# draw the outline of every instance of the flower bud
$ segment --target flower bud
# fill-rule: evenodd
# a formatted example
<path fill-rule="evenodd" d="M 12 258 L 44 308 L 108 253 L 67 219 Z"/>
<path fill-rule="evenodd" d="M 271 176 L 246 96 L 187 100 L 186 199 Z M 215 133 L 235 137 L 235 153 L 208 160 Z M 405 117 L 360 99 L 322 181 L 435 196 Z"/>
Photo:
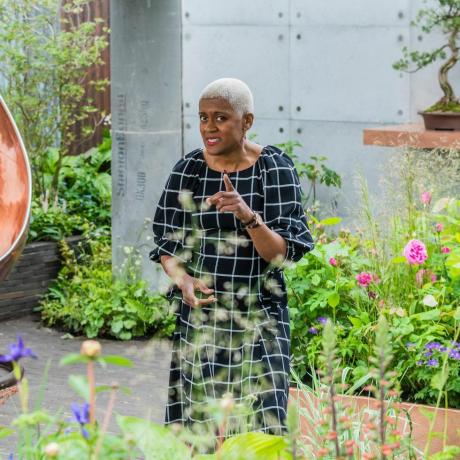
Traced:
<path fill-rule="evenodd" d="M 235 403 L 235 402 L 231 394 L 228 393 L 224 395 L 220 402 L 220 405 L 222 409 L 226 412 L 230 412 L 233 410 Z"/>
<path fill-rule="evenodd" d="M 94 358 L 100 355 L 101 353 L 101 346 L 99 342 L 94 340 L 87 340 L 82 343 L 81 347 L 80 352 L 82 355 L 87 357 Z"/>
<path fill-rule="evenodd" d="M 45 446 L 44 452 L 47 457 L 51 458 L 55 458 L 58 456 L 59 452 L 59 447 L 58 443 L 54 442 L 51 442 Z"/>

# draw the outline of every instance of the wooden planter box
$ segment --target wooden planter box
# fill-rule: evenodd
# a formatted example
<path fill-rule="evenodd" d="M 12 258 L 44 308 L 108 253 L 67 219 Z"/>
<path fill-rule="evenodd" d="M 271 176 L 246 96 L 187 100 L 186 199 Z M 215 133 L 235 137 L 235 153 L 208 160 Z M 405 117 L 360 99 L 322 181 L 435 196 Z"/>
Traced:
<path fill-rule="evenodd" d="M 18 316 L 32 312 L 37 305 L 39 300 L 47 291 L 49 284 L 56 278 L 61 265 L 59 250 L 57 242 L 35 242 L 26 245 L 20 257 L 7 278 L 0 283 L 0 320 Z M 73 249 L 82 240 L 82 236 L 74 236 L 65 239 Z"/>
<path fill-rule="evenodd" d="M 401 403 L 401 412 L 408 411 L 412 422 L 412 439 L 414 447 L 423 452 L 428 436 L 430 425 L 430 421 L 427 417 L 423 415 L 423 412 L 435 413 L 435 407 L 411 403 Z M 441 408 L 437 410 L 435 422 L 433 428 L 433 432 L 443 433 L 446 427 L 446 445 L 455 446 L 460 445 L 460 434 L 456 431 L 460 429 L 460 410 Z M 369 397 L 353 396 L 346 396 L 340 395 L 339 398 L 342 403 L 352 405 L 354 413 L 358 412 L 364 414 L 365 409 L 377 410 L 377 400 Z M 309 394 L 311 400 L 308 400 L 301 391 L 294 387 L 290 387 L 290 397 L 298 402 L 299 407 L 304 409 L 311 413 L 309 408 L 318 406 L 318 400 L 313 394 Z M 431 441 L 429 454 L 433 454 L 442 450 L 443 440 L 437 436 L 433 436 Z M 300 421 L 301 431 L 304 435 L 316 432 L 316 427 L 311 427 L 306 417 L 301 417 Z M 398 422 L 398 429 L 404 433 L 409 433 L 409 424 L 407 419 L 400 419 Z"/>

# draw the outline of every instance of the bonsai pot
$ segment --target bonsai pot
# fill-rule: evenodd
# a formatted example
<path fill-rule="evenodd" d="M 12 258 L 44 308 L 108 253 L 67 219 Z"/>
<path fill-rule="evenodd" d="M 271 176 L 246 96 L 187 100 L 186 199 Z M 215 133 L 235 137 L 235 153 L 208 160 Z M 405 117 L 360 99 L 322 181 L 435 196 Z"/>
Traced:
<path fill-rule="evenodd" d="M 17 380 L 14 376 L 13 371 L 13 362 L 6 362 L 4 363 L 0 363 L 0 390 L 3 390 L 9 387 L 17 384 Z M 21 379 L 24 374 L 24 366 L 20 365 L 21 375 Z"/>
<path fill-rule="evenodd" d="M 427 440 L 430 427 L 430 421 L 425 414 L 430 413 L 435 417 L 435 421 L 432 432 L 442 433 L 446 432 L 446 445 L 460 445 L 460 433 L 456 433 L 460 425 L 460 410 L 452 409 L 437 409 L 434 407 L 418 404 L 402 402 L 401 405 L 401 414 L 398 423 L 398 429 L 402 432 L 408 434 L 410 424 L 408 418 L 403 415 L 407 413 L 412 424 L 412 440 L 414 447 L 423 451 Z M 359 412 L 365 420 L 368 409 L 374 410 L 378 410 L 378 401 L 370 397 L 338 395 L 338 399 L 344 404 L 351 405 L 354 413 Z M 307 398 L 300 389 L 291 386 L 290 391 L 290 398 L 297 401 L 299 408 L 303 409 L 310 413 L 312 406 L 317 408 L 319 401 L 313 393 L 309 393 Z M 301 434 L 305 435 L 316 436 L 316 427 L 311 425 L 306 417 L 300 419 Z M 429 454 L 433 454 L 442 450 L 443 440 L 437 436 L 433 436 L 431 441 Z"/>
<path fill-rule="evenodd" d="M 433 130 L 456 131 L 460 131 L 460 112 L 426 112 L 422 111 L 418 113 L 423 117 L 425 128 L 427 130 Z"/>
<path fill-rule="evenodd" d="M 13 362 L 6 362 L 4 363 L 0 363 L 0 406 L 12 395 L 17 392 L 17 380 L 14 375 L 13 370 Z M 24 368 L 20 364 L 21 378 L 24 374 Z"/>

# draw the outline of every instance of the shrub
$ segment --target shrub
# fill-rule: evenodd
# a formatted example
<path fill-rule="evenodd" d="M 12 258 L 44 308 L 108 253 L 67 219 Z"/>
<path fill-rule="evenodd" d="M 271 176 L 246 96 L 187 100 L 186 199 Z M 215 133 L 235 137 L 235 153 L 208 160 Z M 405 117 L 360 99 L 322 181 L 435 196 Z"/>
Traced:
<path fill-rule="evenodd" d="M 110 173 L 111 157 L 111 142 L 110 133 L 106 130 L 102 143 L 96 148 L 91 149 L 84 154 L 64 158 L 59 172 L 59 196 L 51 206 L 46 198 L 42 203 L 38 198 L 33 199 L 29 235 L 29 241 L 50 240 L 57 241 L 65 237 L 83 233 L 90 223 L 101 229 L 110 229 L 111 223 L 111 177 Z M 43 159 L 43 177 L 46 187 L 50 186 L 57 165 L 58 155 L 55 149 L 50 149 Z"/>
<path fill-rule="evenodd" d="M 174 326 L 173 315 L 168 313 L 169 304 L 164 296 L 150 293 L 146 282 L 139 277 L 137 259 L 125 267 L 125 277 L 112 278 L 110 237 L 103 236 L 96 239 L 88 239 L 90 250 L 88 254 L 83 253 L 79 261 L 64 239 L 60 243 L 63 260 L 63 266 L 57 278 L 39 307 L 44 323 L 50 326 L 58 326 L 72 333 L 85 335 L 89 337 L 112 337 L 123 340 L 127 340 L 156 332 L 159 336 L 171 334 Z"/>

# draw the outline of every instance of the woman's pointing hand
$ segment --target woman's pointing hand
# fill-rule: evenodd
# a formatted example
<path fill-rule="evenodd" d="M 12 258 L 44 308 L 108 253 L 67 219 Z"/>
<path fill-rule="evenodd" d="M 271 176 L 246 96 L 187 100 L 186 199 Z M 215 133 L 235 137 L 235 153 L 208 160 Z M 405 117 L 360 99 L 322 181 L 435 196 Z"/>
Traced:
<path fill-rule="evenodd" d="M 253 214 L 251 210 L 239 193 L 235 190 L 231 181 L 227 174 L 224 173 L 223 178 L 225 185 L 226 191 L 220 191 L 205 200 L 210 205 L 215 205 L 217 210 L 220 212 L 232 212 L 235 216 L 235 217 L 243 222 L 246 222 L 250 220 Z"/>

